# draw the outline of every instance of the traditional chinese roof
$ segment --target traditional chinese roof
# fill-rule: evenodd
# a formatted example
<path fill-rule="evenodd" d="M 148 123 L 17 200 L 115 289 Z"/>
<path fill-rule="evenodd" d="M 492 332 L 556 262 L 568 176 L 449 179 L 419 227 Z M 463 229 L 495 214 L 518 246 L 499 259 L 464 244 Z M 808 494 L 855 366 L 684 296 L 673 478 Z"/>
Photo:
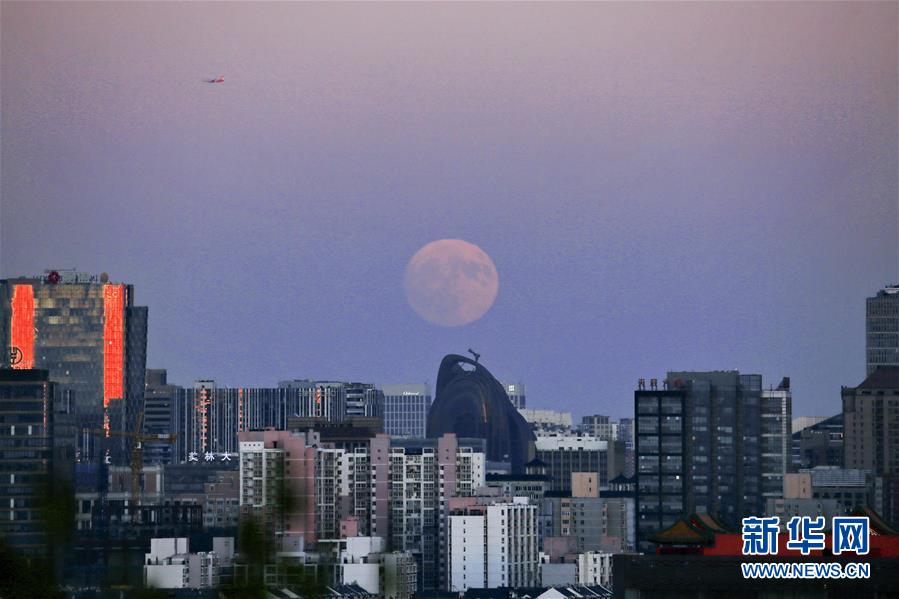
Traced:
<path fill-rule="evenodd" d="M 850 515 L 854 517 L 869 517 L 870 532 L 877 535 L 892 536 L 899 536 L 899 531 L 892 527 L 874 510 L 866 506 L 858 506 Z"/>
<path fill-rule="evenodd" d="M 690 515 L 690 521 L 695 525 L 700 525 L 714 533 L 727 534 L 735 533 L 736 532 L 727 526 L 714 515 L 706 513 Z"/>
<path fill-rule="evenodd" d="M 735 532 L 727 526 L 714 515 L 706 513 L 694 513 L 687 516 L 683 516 L 670 527 L 656 533 L 648 539 L 655 544 L 679 545 L 704 545 L 714 543 L 716 534 L 731 534 Z"/>
<path fill-rule="evenodd" d="M 701 545 L 712 544 L 714 541 L 714 532 L 700 523 L 695 523 L 691 521 L 691 517 L 682 517 L 668 528 L 660 531 L 649 537 L 649 541 L 657 544 L 674 545 Z"/>

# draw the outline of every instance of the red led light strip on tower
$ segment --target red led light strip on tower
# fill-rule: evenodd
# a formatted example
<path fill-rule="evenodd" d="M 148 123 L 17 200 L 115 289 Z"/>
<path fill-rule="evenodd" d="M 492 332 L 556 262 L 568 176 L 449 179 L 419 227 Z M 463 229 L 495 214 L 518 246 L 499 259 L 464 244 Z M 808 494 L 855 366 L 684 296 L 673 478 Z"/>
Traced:
<path fill-rule="evenodd" d="M 120 284 L 106 284 L 104 288 L 104 333 L 103 337 L 104 375 L 104 393 L 103 402 L 104 408 L 108 407 L 110 400 L 123 400 L 124 374 L 124 298 L 125 294 L 124 285 Z"/>
<path fill-rule="evenodd" d="M 13 355 L 11 354 L 12 368 L 19 369 L 30 369 L 34 367 L 34 346 L 35 340 L 34 317 L 35 305 L 33 287 L 29 284 L 18 284 L 13 286 L 13 294 L 11 302 L 12 313 L 11 318 L 11 327 L 10 344 Z"/>

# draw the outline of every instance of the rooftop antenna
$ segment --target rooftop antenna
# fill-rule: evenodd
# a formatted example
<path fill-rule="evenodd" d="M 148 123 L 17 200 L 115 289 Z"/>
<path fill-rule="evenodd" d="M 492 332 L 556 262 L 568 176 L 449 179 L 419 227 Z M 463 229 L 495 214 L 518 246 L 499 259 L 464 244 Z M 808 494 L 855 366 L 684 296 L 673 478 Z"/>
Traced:
<path fill-rule="evenodd" d="M 479 362 L 480 354 L 475 352 L 473 349 L 469 348 L 467 351 L 473 356 L 476 363 Z"/>

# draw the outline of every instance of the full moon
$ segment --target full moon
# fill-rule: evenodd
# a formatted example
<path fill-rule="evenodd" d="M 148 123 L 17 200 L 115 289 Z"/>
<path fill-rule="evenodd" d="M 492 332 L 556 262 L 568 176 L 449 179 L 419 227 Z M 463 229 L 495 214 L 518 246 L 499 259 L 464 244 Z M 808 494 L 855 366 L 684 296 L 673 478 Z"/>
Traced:
<path fill-rule="evenodd" d="M 404 287 L 409 304 L 422 318 L 434 324 L 450 327 L 468 324 L 482 317 L 491 307 L 498 293 L 498 273 L 492 260 L 482 249 L 471 243 L 456 239 L 442 239 L 427 244 L 417 251 L 410 260 L 405 270 Z"/>

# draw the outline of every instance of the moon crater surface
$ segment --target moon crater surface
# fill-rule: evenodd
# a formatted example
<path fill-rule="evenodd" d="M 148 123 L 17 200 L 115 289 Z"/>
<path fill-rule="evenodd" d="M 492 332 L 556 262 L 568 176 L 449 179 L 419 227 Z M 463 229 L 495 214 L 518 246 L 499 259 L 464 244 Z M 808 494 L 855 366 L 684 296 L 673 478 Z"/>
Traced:
<path fill-rule="evenodd" d="M 414 254 L 407 265 L 404 277 L 404 287 L 409 304 L 422 318 L 434 324 L 449 327 L 463 326 L 479 319 L 490 309 L 496 299 L 499 283 L 497 270 L 491 258 L 478 246 L 463 240 L 455 239 L 442 239 L 426 244 Z"/>

